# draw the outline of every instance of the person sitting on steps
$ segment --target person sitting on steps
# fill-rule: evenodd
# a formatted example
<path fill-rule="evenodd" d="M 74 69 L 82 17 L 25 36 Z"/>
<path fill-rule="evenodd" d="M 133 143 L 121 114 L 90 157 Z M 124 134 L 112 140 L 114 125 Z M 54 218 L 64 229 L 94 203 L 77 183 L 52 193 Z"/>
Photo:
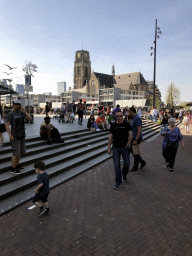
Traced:
<path fill-rule="evenodd" d="M 40 135 L 43 140 L 47 140 L 47 144 L 52 145 L 52 142 L 58 143 L 62 143 L 64 142 L 61 138 L 61 136 L 57 128 L 56 128 L 50 123 L 50 119 L 52 118 L 48 117 L 45 117 L 43 122 L 40 127 Z"/>
<path fill-rule="evenodd" d="M 96 120 L 96 124 L 97 124 L 99 129 L 107 130 L 108 125 L 105 119 L 104 114 L 101 113 L 100 116 L 98 116 Z"/>
<path fill-rule="evenodd" d="M 87 125 L 87 127 L 90 131 L 90 128 L 94 128 L 97 130 L 95 131 L 100 131 L 100 130 L 97 125 L 95 121 L 94 115 L 92 113 L 90 117 L 88 120 Z"/>

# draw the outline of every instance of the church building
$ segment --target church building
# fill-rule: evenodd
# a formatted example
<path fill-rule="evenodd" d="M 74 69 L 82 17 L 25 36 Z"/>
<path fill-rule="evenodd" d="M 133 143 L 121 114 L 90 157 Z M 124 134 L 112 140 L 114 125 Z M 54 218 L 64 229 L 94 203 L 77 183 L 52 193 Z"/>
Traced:
<path fill-rule="evenodd" d="M 150 96 L 149 84 L 140 72 L 136 72 L 117 75 L 115 75 L 115 68 L 114 63 L 112 67 L 111 75 L 102 73 L 94 72 L 91 73 L 91 63 L 90 59 L 89 52 L 84 50 L 76 51 L 74 65 L 74 89 L 66 93 L 62 93 L 62 101 L 65 102 L 68 100 L 77 100 L 81 99 L 85 101 L 90 104 L 94 103 L 98 103 L 100 100 L 105 106 L 110 105 L 115 105 L 117 100 L 126 101 L 130 101 L 131 99 L 133 105 L 133 100 L 141 100 L 146 99 Z"/>

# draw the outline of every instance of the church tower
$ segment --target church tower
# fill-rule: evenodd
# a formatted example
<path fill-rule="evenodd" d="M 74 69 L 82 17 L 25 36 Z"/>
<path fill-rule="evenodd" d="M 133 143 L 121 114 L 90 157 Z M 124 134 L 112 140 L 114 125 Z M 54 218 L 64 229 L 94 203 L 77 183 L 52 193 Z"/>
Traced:
<path fill-rule="evenodd" d="M 112 68 L 112 73 L 111 73 L 113 77 L 113 85 L 115 82 L 115 77 L 114 79 L 115 75 L 115 67 L 114 62 Z"/>
<path fill-rule="evenodd" d="M 88 82 L 91 76 L 91 64 L 89 54 L 89 52 L 84 50 L 79 50 L 81 51 L 76 51 L 76 54 L 74 64 L 74 89 L 79 89 L 84 87 L 86 83 L 87 82 Z"/>

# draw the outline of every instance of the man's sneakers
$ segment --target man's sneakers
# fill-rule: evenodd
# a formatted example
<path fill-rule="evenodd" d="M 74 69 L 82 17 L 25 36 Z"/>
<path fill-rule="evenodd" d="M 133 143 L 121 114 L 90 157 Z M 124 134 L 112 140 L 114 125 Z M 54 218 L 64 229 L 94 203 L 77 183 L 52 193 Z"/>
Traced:
<path fill-rule="evenodd" d="M 140 165 L 140 170 L 141 170 L 147 165 L 145 161 L 144 163 Z M 130 171 L 130 173 L 138 173 L 138 170 L 135 170 L 133 167 Z"/>
<path fill-rule="evenodd" d="M 42 205 L 39 209 L 38 217 L 39 216 L 40 216 L 47 211 L 46 210 Z"/>
<path fill-rule="evenodd" d="M 142 165 L 141 163 L 140 171 L 141 170 L 147 165 L 145 161 Z"/>
<path fill-rule="evenodd" d="M 138 173 L 138 170 L 136 170 L 133 168 L 128 172 L 133 173 Z"/>
<path fill-rule="evenodd" d="M 50 208 L 46 208 L 45 214 L 46 214 L 50 215 L 51 213 L 49 209 Z"/>
<path fill-rule="evenodd" d="M 15 175 L 21 174 L 17 167 L 13 168 L 11 168 L 11 173 L 13 174 L 17 174 Z"/>
<path fill-rule="evenodd" d="M 121 186 L 121 184 L 119 185 L 116 184 L 113 188 L 113 189 L 117 189 L 116 190 L 120 188 Z"/>
<path fill-rule="evenodd" d="M 98 128 L 97 130 L 96 128 L 96 131 L 100 131 L 102 130 Z"/>

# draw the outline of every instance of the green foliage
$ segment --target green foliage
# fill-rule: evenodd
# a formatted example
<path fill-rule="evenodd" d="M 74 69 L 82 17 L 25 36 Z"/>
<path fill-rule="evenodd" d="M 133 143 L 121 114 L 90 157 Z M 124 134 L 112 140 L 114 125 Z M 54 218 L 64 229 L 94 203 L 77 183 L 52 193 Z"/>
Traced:
<path fill-rule="evenodd" d="M 155 107 L 158 109 L 160 109 L 161 105 L 161 101 L 159 97 L 159 96 L 156 95 L 155 100 Z M 153 106 L 153 96 L 152 94 L 149 98 L 149 107 L 152 108 Z"/>
<path fill-rule="evenodd" d="M 166 103 L 168 107 L 176 106 L 179 102 L 180 100 L 180 92 L 179 88 L 178 88 L 173 84 L 175 83 L 170 83 L 172 84 L 168 86 L 166 90 Z"/>

